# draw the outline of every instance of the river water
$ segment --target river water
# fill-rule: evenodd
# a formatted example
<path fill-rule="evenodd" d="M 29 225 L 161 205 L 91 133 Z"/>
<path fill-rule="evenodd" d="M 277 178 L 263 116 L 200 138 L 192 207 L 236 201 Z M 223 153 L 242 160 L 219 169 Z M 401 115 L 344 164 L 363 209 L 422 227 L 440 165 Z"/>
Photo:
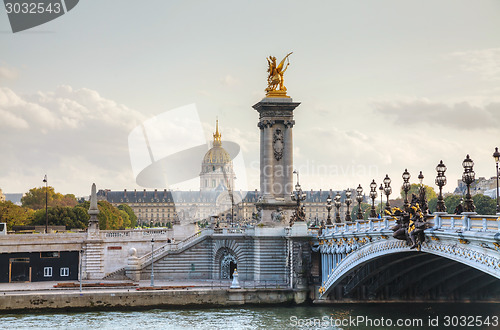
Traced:
<path fill-rule="evenodd" d="M 402 304 L 359 304 L 316 306 L 279 306 L 191 309 L 158 309 L 135 311 L 122 311 L 16 314 L 0 314 L 0 329 L 118 329 L 122 330 L 133 329 L 272 329 L 435 329 L 455 329 L 461 325 L 474 325 L 466 329 L 500 329 L 500 304 L 423 304 L 406 303 Z"/>

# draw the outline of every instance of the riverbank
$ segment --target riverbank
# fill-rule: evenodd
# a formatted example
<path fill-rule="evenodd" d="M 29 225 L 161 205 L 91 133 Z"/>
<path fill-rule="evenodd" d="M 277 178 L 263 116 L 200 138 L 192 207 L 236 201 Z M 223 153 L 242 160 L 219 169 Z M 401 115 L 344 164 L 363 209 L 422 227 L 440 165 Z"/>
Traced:
<path fill-rule="evenodd" d="M 91 287 L 85 286 L 80 293 L 79 288 L 55 288 L 56 282 L 39 282 L 35 283 L 6 283 L 0 284 L 0 313 L 33 310 L 60 310 L 64 311 L 77 310 L 115 310 L 149 308 L 182 307 L 204 307 L 254 305 L 277 304 L 300 304 L 305 302 L 307 297 L 307 291 L 300 291 L 287 288 L 252 288 L 230 289 L 228 283 L 226 287 L 216 287 L 221 283 L 203 282 L 192 282 L 188 283 L 164 282 L 157 283 L 158 289 L 142 290 L 149 286 L 149 282 L 139 283 L 138 288 L 127 285 L 110 287 L 102 286 Z"/>

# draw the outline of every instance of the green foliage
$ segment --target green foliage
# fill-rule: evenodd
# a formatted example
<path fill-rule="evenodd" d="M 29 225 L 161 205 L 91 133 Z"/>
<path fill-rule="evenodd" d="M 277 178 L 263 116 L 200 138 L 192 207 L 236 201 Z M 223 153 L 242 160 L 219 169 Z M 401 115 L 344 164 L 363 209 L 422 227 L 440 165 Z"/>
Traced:
<path fill-rule="evenodd" d="M 123 220 L 123 228 L 129 228 L 132 226 L 130 226 L 131 224 L 129 215 L 125 211 L 118 209 L 119 213 Z"/>
<path fill-rule="evenodd" d="M 361 209 L 363 213 L 363 217 L 366 221 L 370 215 L 371 205 L 366 203 L 361 203 Z M 356 202 L 354 207 L 352 208 L 351 217 L 354 220 L 358 219 L 357 218 L 358 207 L 358 203 Z M 334 221 L 334 213 L 332 213 L 332 221 Z"/>
<path fill-rule="evenodd" d="M 418 197 L 419 196 L 420 188 L 420 184 L 411 184 L 410 189 L 408 192 L 408 198 L 411 203 L 411 198 L 412 194 L 414 194 Z M 428 201 L 432 199 L 437 198 L 437 194 L 432 187 L 425 185 L 424 185 L 426 193 L 426 197 Z M 401 192 L 401 196 L 404 200 L 405 195 L 404 191 L 401 188 L 400 194 Z"/>
<path fill-rule="evenodd" d="M 3 222 L 7 224 L 7 230 L 12 230 L 12 226 L 22 225 L 26 225 L 30 223 L 34 211 L 28 208 L 22 207 L 15 204 L 9 201 L 0 202 L 0 222 Z"/>
<path fill-rule="evenodd" d="M 82 216 L 81 211 L 75 210 L 77 207 L 73 208 L 73 207 L 56 206 L 48 208 L 48 225 L 60 226 L 64 226 L 68 229 L 77 229 L 75 228 L 83 229 L 87 227 L 87 221 L 85 221 L 85 217 Z M 45 225 L 46 219 L 45 209 L 35 211 L 33 217 L 31 225 Z"/>
<path fill-rule="evenodd" d="M 474 196 L 473 197 L 474 204 L 476 207 L 476 212 L 480 215 L 494 215 L 496 212 L 496 199 L 493 199 L 488 196 L 482 194 L 478 194 Z"/>
<path fill-rule="evenodd" d="M 459 204 L 462 197 L 461 195 L 449 195 L 444 198 L 445 203 L 447 210 L 448 213 L 450 214 L 454 214 L 455 209 L 458 205 Z"/>
<path fill-rule="evenodd" d="M 120 210 L 126 212 L 129 218 L 128 225 L 124 226 L 127 228 L 135 228 L 137 225 L 137 217 L 130 206 L 126 204 L 122 204 L 118 206 L 119 211 Z"/>
<path fill-rule="evenodd" d="M 119 209 L 115 207 L 107 201 L 99 201 L 98 204 L 99 213 L 97 217 L 99 221 L 99 228 L 102 230 L 112 230 L 123 229 L 125 228 L 124 221 Z M 78 204 L 77 207 L 84 209 L 86 213 L 90 207 L 90 201 L 86 201 Z M 87 222 L 88 225 L 88 219 Z"/>
<path fill-rule="evenodd" d="M 437 203 L 438 199 L 437 198 L 433 198 L 433 199 L 428 200 L 428 205 L 430 214 L 431 213 L 436 212 L 437 208 Z"/>
<path fill-rule="evenodd" d="M 22 206 L 25 207 L 30 208 L 34 210 L 45 209 L 46 196 L 47 194 L 47 198 L 48 206 L 61 206 L 74 207 L 77 203 L 75 196 L 71 194 L 64 195 L 60 193 L 56 193 L 53 187 L 50 186 L 48 187 L 31 188 L 21 199 Z"/>

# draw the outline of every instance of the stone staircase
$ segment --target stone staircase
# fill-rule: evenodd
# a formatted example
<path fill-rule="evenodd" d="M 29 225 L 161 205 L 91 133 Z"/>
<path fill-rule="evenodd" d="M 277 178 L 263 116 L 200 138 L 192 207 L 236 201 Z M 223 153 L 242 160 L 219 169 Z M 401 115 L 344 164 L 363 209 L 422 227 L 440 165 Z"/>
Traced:
<path fill-rule="evenodd" d="M 103 257 L 104 253 L 102 243 L 100 242 L 87 242 L 85 247 L 86 251 L 84 255 L 84 260 L 83 260 L 86 272 L 86 279 L 102 279 L 104 276 Z"/>

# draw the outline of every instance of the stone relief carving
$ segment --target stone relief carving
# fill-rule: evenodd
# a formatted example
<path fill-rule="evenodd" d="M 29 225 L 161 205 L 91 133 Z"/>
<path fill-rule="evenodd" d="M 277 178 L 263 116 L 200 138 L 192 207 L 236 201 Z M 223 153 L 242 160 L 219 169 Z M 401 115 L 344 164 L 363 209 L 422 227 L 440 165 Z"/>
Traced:
<path fill-rule="evenodd" d="M 283 156 L 284 144 L 284 140 L 283 133 L 281 129 L 277 129 L 274 131 L 273 140 L 273 144 L 274 156 L 277 161 L 279 161 Z"/>

